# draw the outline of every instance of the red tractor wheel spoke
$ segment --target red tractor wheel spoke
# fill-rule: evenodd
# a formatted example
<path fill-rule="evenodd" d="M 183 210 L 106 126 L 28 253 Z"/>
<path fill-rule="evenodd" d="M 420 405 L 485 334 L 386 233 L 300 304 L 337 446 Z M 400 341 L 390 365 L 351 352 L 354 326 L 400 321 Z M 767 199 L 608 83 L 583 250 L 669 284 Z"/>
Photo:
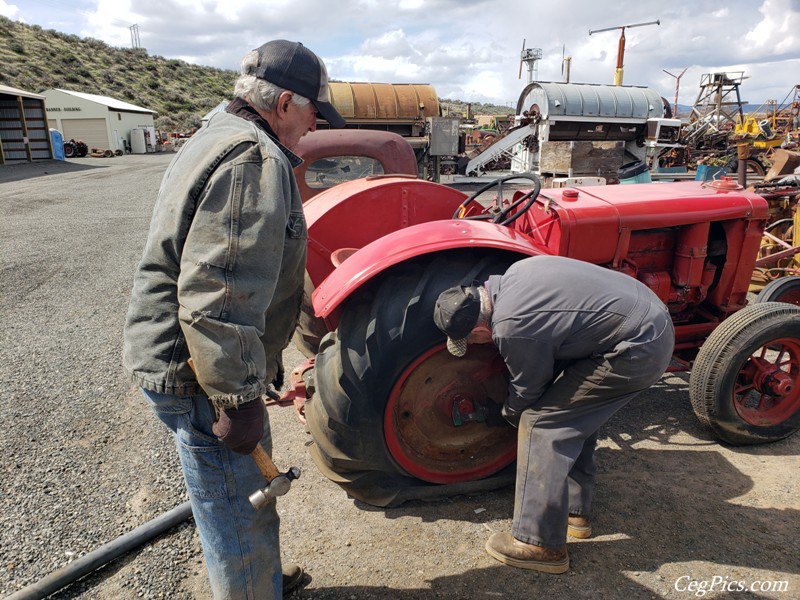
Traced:
<path fill-rule="evenodd" d="M 500 408 L 507 392 L 505 372 L 495 348 L 491 345 L 471 346 L 464 358 L 453 358 L 442 345 L 431 349 L 409 366 L 398 379 L 389 397 L 384 418 L 385 439 L 391 455 L 406 472 L 422 480 L 434 483 L 454 483 L 479 479 L 495 473 L 512 462 L 516 453 L 516 429 L 496 423 Z"/>
<path fill-rule="evenodd" d="M 763 346 L 747 360 L 740 372 L 733 393 L 736 409 L 741 418 L 752 425 L 761 426 L 768 426 L 781 423 L 800 409 L 800 341 L 788 338 L 775 340 Z"/>
<path fill-rule="evenodd" d="M 751 382 L 741 385 L 737 385 L 734 390 L 734 395 L 739 396 L 746 393 L 749 390 L 755 389 L 755 385 Z"/>

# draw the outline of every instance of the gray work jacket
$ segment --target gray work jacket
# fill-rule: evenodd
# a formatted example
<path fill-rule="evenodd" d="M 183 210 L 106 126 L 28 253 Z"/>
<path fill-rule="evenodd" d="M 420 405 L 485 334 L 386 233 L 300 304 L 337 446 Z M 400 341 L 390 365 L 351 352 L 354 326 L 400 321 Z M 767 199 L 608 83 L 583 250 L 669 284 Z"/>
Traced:
<path fill-rule="evenodd" d="M 659 337 L 665 328 L 672 326 L 667 308 L 651 289 L 631 276 L 592 264 L 564 257 L 542 255 L 524 259 L 515 263 L 503 274 L 489 277 L 486 285 L 493 307 L 491 322 L 493 340 L 506 363 L 510 374 L 509 401 L 512 406 L 530 406 L 543 394 L 557 373 L 557 364 L 563 361 L 573 361 L 607 353 L 620 353 L 632 345 L 646 342 Z"/>
<path fill-rule="evenodd" d="M 205 393 L 218 408 L 233 407 L 261 396 L 277 372 L 277 362 L 295 327 L 303 291 L 307 237 L 301 199 L 292 169 L 301 160 L 269 135 L 270 127 L 240 100 L 243 110 L 236 114 L 220 112 L 182 148 L 165 173 L 153 213 L 149 236 L 137 270 L 125 325 L 123 364 L 136 384 L 149 390 L 183 397 Z M 186 361 L 192 357 L 194 372 Z"/>

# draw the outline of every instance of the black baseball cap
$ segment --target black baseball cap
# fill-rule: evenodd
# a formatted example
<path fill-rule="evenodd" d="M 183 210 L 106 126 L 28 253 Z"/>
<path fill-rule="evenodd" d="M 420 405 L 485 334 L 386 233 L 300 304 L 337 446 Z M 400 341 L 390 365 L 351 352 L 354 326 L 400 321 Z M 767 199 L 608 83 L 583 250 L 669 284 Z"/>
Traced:
<path fill-rule="evenodd" d="M 257 65 L 249 70 L 246 74 L 260 78 L 307 98 L 312 102 L 321 116 L 334 128 L 343 128 L 346 122 L 331 103 L 327 71 L 323 61 L 301 43 L 284 40 L 274 40 L 264 44 L 257 49 L 259 56 Z"/>
<path fill-rule="evenodd" d="M 466 353 L 467 345 L 467 338 L 477 323 L 480 315 L 480 295 L 478 287 L 474 286 L 458 286 L 447 289 L 439 295 L 434 310 L 434 321 L 438 328 L 448 336 L 447 347 L 451 354 L 461 357 Z"/>

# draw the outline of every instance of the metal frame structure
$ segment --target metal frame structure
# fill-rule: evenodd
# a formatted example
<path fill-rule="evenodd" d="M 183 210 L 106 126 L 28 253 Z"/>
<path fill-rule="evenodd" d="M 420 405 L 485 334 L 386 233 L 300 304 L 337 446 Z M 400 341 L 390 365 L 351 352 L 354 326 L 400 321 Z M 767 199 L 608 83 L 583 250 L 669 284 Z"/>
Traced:
<path fill-rule="evenodd" d="M 739 87 L 744 78 L 744 72 L 707 73 L 701 76 L 700 90 L 689 116 L 690 123 L 688 137 L 689 141 L 702 137 L 718 133 L 726 134 L 734 129 L 737 122 L 743 122 L 744 118 Z"/>

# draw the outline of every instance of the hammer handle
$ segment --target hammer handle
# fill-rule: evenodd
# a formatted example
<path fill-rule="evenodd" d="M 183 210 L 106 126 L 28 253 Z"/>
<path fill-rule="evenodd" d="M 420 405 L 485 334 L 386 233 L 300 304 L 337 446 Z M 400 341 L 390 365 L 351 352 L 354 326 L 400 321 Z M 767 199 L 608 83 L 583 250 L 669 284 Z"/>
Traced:
<path fill-rule="evenodd" d="M 256 463 L 264 476 L 267 480 L 269 482 L 280 475 L 279 471 L 270 457 L 260 444 L 258 444 L 250 455 Z"/>
<path fill-rule="evenodd" d="M 280 473 L 271 458 L 259 443 L 255 448 L 250 455 L 253 459 L 268 482 L 272 481 L 276 477 L 280 476 Z M 189 367 L 195 372 L 194 360 L 190 357 L 187 361 Z"/>

